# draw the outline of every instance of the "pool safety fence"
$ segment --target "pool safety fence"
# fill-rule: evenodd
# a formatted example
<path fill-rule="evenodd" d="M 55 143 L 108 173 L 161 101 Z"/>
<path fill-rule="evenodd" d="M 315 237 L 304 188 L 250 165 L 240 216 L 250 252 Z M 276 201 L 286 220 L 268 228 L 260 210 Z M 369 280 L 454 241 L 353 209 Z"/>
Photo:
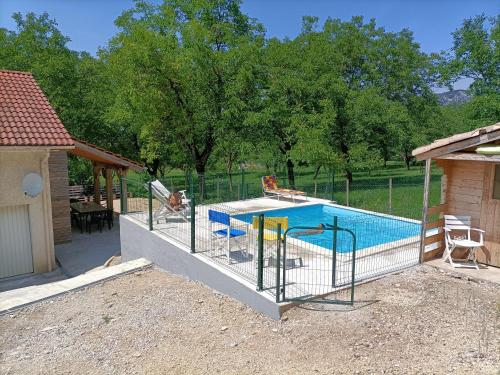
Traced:
<path fill-rule="evenodd" d="M 315 179 L 310 175 L 297 172 L 294 185 L 290 185 L 288 179 L 277 175 L 278 187 L 301 190 L 309 197 L 324 199 L 346 206 L 357 208 L 414 219 L 420 219 L 422 214 L 423 176 L 395 176 L 389 177 L 355 178 L 351 181 L 329 173 Z M 183 191 L 199 204 L 210 204 L 237 201 L 262 197 L 263 193 L 261 178 L 266 172 L 250 172 L 242 169 L 237 173 L 230 175 L 224 174 L 200 174 L 192 172 L 182 175 L 163 177 L 158 179 L 170 192 Z M 441 178 L 438 174 L 431 177 L 430 200 L 430 205 L 439 204 L 441 193 Z M 151 177 L 141 175 L 136 181 L 130 180 L 128 190 L 132 192 L 134 197 L 140 197 L 145 195 L 144 185 Z"/>
<path fill-rule="evenodd" d="M 348 208 L 350 215 L 340 217 L 334 216 L 330 222 L 321 223 L 321 226 L 301 225 L 289 226 L 287 217 L 270 216 L 267 211 L 253 212 L 252 204 L 198 203 L 196 194 L 187 192 L 178 205 L 173 205 L 169 194 L 162 195 L 153 189 L 151 182 L 122 181 L 135 193 L 123 198 L 127 211 L 123 213 L 146 225 L 150 230 L 158 232 L 187 249 L 192 253 L 205 258 L 255 285 L 256 290 L 272 294 L 277 302 L 293 300 L 301 301 L 308 300 L 336 303 L 352 303 L 354 294 L 354 283 L 370 279 L 417 264 L 419 257 L 419 235 L 420 225 L 418 221 L 388 214 L 368 212 L 358 209 Z"/>

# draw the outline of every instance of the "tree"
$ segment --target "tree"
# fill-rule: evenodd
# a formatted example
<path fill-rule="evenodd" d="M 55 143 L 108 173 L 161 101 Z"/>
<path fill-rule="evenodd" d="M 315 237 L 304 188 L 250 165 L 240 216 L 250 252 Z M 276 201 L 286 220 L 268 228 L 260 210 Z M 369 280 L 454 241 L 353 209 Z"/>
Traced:
<path fill-rule="evenodd" d="M 500 16 L 493 18 L 488 18 L 484 15 L 479 15 L 465 20 L 460 28 L 453 33 L 453 46 L 448 53 L 444 53 L 443 60 L 441 64 L 442 82 L 446 83 L 450 88 L 453 83 L 462 78 L 468 78 L 473 80 L 469 90 L 475 95 L 480 95 L 500 92 Z"/>
<path fill-rule="evenodd" d="M 363 143 L 359 143 L 352 146 L 349 151 L 350 153 L 349 158 L 351 165 L 352 170 L 357 171 L 368 171 L 369 176 L 372 170 L 382 166 L 384 162 L 384 160 L 380 151 L 376 149 L 370 148 L 369 144 Z"/>
<path fill-rule="evenodd" d="M 262 29 L 256 22 L 242 13 L 237 0 L 202 0 L 191 2 L 171 0 L 158 5 L 137 1 L 133 9 L 125 12 L 117 19 L 116 24 L 120 31 L 111 41 L 107 49 L 100 54 L 108 62 L 118 87 L 109 117 L 128 124 L 136 135 L 145 161 L 155 167 L 150 169 L 150 173 L 156 175 L 158 166 L 165 162 L 165 153 L 186 154 L 188 163 L 196 169 L 202 185 L 208 161 L 216 147 L 218 134 L 241 121 L 242 114 L 253 104 L 258 80 L 259 47 L 262 42 Z"/>
<path fill-rule="evenodd" d="M 465 104 L 444 107 L 441 112 L 442 117 L 436 121 L 435 131 L 442 136 L 447 136 L 454 133 L 468 131 L 500 121 L 500 17 L 488 18 L 482 14 L 465 20 L 460 28 L 453 33 L 453 47 L 448 51 L 443 53 L 437 58 L 441 84 L 446 85 L 451 89 L 453 83 L 460 79 L 466 78 L 474 80 L 468 89 L 473 98 Z"/>
<path fill-rule="evenodd" d="M 302 64 L 303 60 L 299 43 L 287 40 L 283 41 L 271 39 L 265 49 L 266 79 L 260 95 L 263 104 L 248 119 L 249 129 L 262 140 L 266 140 L 277 149 L 286 163 L 289 185 L 295 187 L 294 163 L 291 153 L 299 139 L 299 134 L 305 127 L 314 126 L 314 124 L 309 123 L 308 116 L 313 110 L 314 103 L 310 99 L 309 93 L 312 82 L 305 77 Z"/>
<path fill-rule="evenodd" d="M 104 63 L 84 52 L 80 53 L 70 50 L 67 46 L 69 39 L 58 30 L 56 22 L 46 13 L 38 16 L 33 13 L 28 13 L 24 17 L 18 12 L 12 16 L 16 23 L 16 31 L 0 30 L 0 68 L 31 72 L 44 92 L 63 123 L 71 135 L 132 157 L 136 156 L 131 150 L 130 144 L 119 127 L 113 126 L 105 121 L 104 114 L 111 96 L 109 81 L 106 76 Z M 80 159 L 72 158 L 69 178 L 73 181 L 81 181 L 89 166 Z"/>
<path fill-rule="evenodd" d="M 431 113 L 437 110 L 437 101 L 430 88 L 431 80 L 429 57 L 421 52 L 418 44 L 414 42 L 412 33 L 406 30 L 396 33 L 388 33 L 383 28 L 377 27 L 374 20 L 364 24 L 362 17 L 353 17 L 350 22 L 328 19 L 318 37 L 313 40 L 318 45 L 315 49 L 321 52 L 314 54 L 319 58 L 323 58 L 324 62 L 319 64 L 319 85 L 322 97 L 323 109 L 322 113 L 331 118 L 331 146 L 340 152 L 344 159 L 346 177 L 352 181 L 351 147 L 367 141 L 371 150 L 378 149 L 386 161 L 394 151 L 402 149 L 408 166 L 411 153 L 409 146 L 415 145 L 414 130 L 420 134 L 428 127 Z M 330 116 L 333 111 L 336 115 Z"/>

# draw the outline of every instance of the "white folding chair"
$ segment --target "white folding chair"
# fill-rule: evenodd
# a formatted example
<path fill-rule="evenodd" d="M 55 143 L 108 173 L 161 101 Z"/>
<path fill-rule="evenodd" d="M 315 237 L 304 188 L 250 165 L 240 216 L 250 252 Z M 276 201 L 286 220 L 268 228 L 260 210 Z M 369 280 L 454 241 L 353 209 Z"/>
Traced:
<path fill-rule="evenodd" d="M 471 216 L 463 216 L 445 215 L 445 224 L 444 228 L 445 234 L 445 244 L 444 261 L 449 260 L 450 264 L 453 268 L 463 267 L 464 268 L 474 268 L 479 269 L 476 260 L 476 250 L 484 245 L 484 231 L 476 228 L 471 228 Z M 452 252 L 458 248 L 464 248 L 468 249 L 468 255 L 465 263 L 461 260 L 453 259 Z M 477 232 L 479 235 L 479 241 L 472 240 L 471 232 Z M 457 232 L 461 232 L 461 235 L 452 235 Z"/>

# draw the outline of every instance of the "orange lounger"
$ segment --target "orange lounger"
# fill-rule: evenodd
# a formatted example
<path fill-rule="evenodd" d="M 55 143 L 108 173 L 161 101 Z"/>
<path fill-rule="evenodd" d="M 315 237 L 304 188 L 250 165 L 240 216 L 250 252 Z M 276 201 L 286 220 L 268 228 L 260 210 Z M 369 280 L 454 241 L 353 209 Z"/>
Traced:
<path fill-rule="evenodd" d="M 263 192 L 264 196 L 277 196 L 279 200 L 280 196 L 292 198 L 295 203 L 296 196 L 303 196 L 307 201 L 307 194 L 302 191 L 290 189 L 278 188 L 277 181 L 275 176 L 262 176 L 262 182 Z"/>

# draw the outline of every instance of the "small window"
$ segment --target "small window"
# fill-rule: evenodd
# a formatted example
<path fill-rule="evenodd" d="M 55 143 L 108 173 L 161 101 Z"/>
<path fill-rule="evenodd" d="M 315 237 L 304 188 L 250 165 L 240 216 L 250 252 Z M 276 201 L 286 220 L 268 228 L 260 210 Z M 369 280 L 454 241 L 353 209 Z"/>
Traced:
<path fill-rule="evenodd" d="M 495 168 L 495 173 L 493 187 L 493 199 L 500 199 L 500 165 L 496 165 Z"/>

